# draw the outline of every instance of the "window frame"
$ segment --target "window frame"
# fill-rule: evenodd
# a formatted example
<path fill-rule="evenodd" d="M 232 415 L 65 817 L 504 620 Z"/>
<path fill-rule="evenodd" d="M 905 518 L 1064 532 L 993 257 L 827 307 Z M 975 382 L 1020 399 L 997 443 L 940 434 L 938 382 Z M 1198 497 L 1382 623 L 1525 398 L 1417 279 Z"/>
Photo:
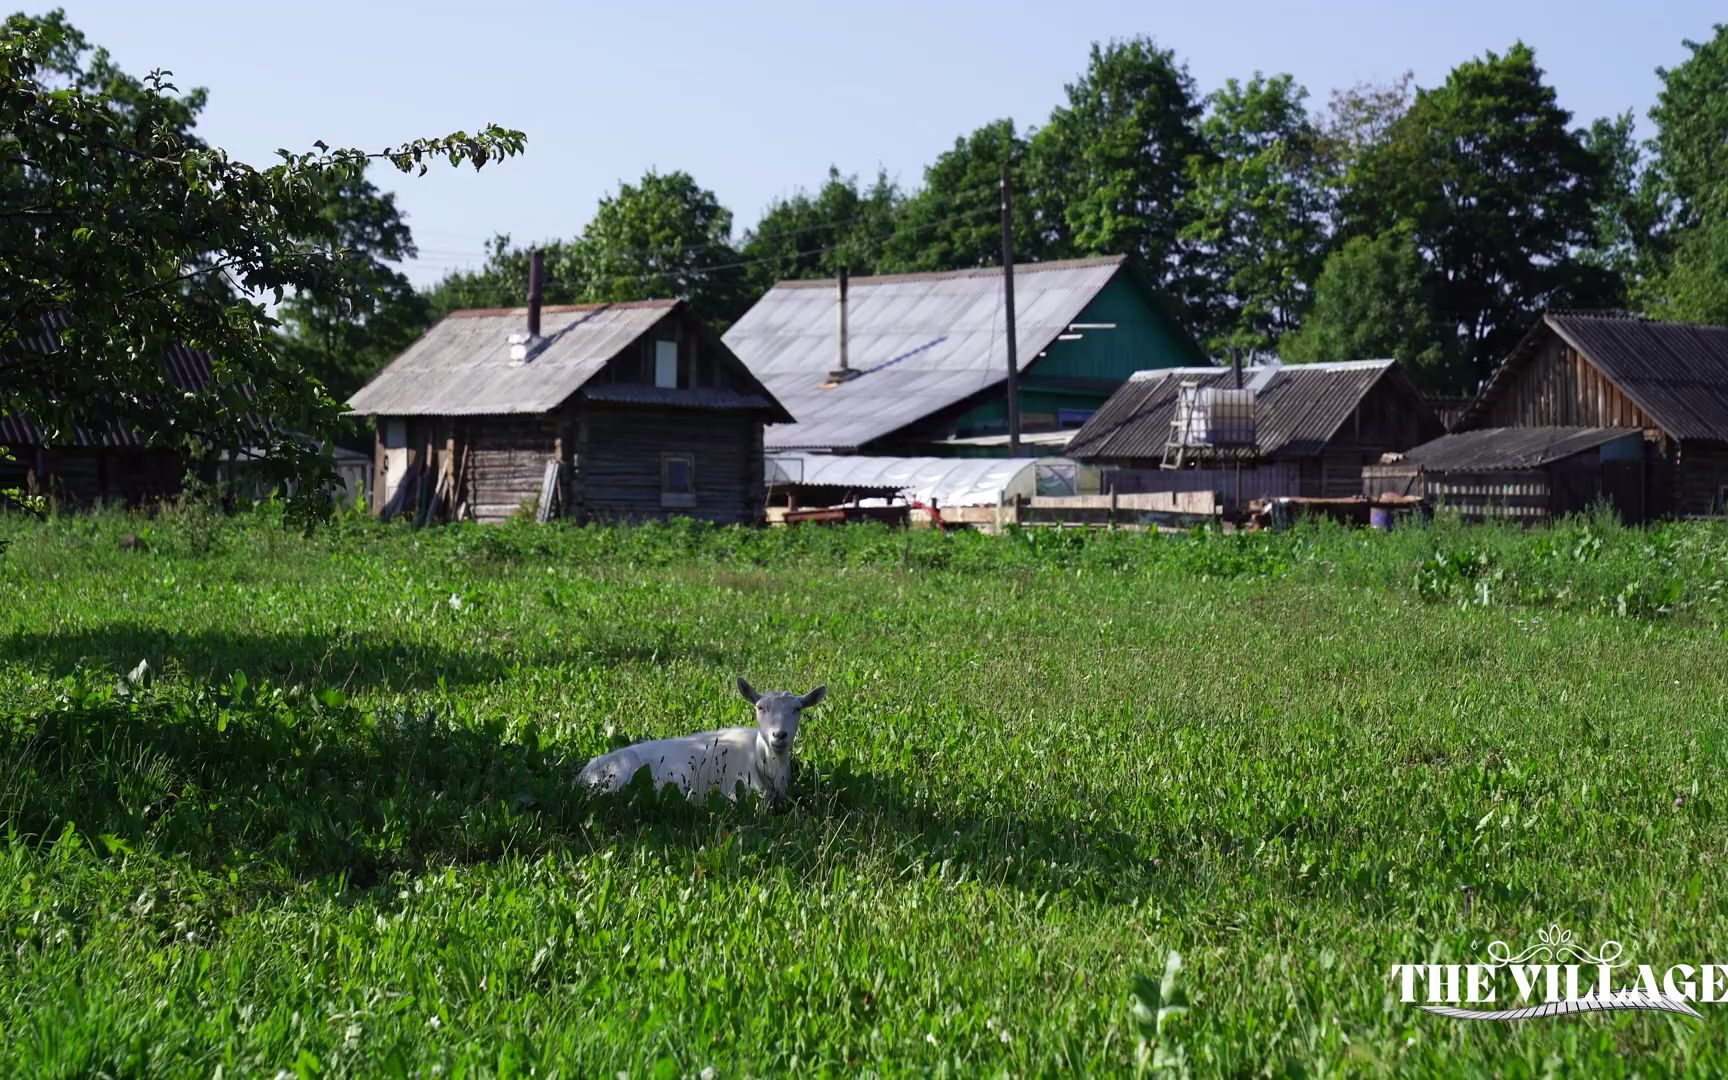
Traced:
<path fill-rule="evenodd" d="M 655 339 L 651 353 L 651 382 L 657 388 L 678 389 L 681 381 L 680 349 L 677 340 Z M 662 364 L 670 360 L 670 383 L 662 381 Z"/>
<path fill-rule="evenodd" d="M 695 454 L 683 451 L 665 451 L 660 454 L 660 505 L 665 508 L 692 508 L 697 505 L 696 470 Z M 686 491 L 672 491 L 669 487 L 669 468 L 675 462 L 682 462 L 685 470 Z"/>

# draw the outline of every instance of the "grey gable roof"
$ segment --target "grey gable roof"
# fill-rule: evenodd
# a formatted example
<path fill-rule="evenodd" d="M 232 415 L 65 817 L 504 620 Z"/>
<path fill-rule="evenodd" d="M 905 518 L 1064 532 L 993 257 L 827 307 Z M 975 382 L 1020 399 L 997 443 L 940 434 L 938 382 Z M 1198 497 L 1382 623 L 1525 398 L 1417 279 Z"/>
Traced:
<path fill-rule="evenodd" d="M 526 329 L 526 308 L 452 311 L 353 396 L 348 404 L 353 414 L 379 416 L 455 416 L 537 414 L 554 410 L 580 391 L 612 360 L 668 318 L 681 315 L 700 325 L 705 348 L 725 350 L 723 343 L 688 312 L 681 300 L 655 300 L 624 303 L 552 306 L 542 308 L 543 347 L 524 361 L 511 361 L 509 337 Z M 616 392 L 595 395 L 613 401 L 761 411 L 776 419 L 788 414 L 759 383 L 738 392 L 711 390 Z M 756 383 L 740 362 L 735 369 L 751 383 Z"/>
<path fill-rule="evenodd" d="M 1622 438 L 1642 435 L 1638 428 L 1556 426 L 1552 427 L 1491 428 L 1452 433 L 1413 448 L 1403 454 L 1402 462 L 1436 471 L 1492 471 L 1534 469 L 1604 445 Z"/>
<path fill-rule="evenodd" d="M 1547 312 L 1483 386 L 1460 422 L 1467 423 L 1480 419 L 1494 399 L 1509 389 L 1548 333 L 1555 333 L 1592 363 L 1633 402 L 1674 438 L 1728 441 L 1728 327 L 1655 321 L 1614 312 Z"/>
<path fill-rule="evenodd" d="M 1320 453 L 1353 411 L 1384 377 L 1404 378 L 1392 359 L 1284 365 L 1273 371 L 1257 395 L 1256 414 L 1257 443 L 1252 456 L 1308 456 Z M 1193 381 L 1203 388 L 1233 386 L 1232 370 L 1226 367 L 1160 369 L 1135 373 L 1081 428 L 1067 446 L 1066 455 L 1079 460 L 1144 460 L 1162 457 L 1182 382 Z M 1244 384 L 1264 369 L 1250 366 L 1243 371 Z"/>
<path fill-rule="evenodd" d="M 764 437 L 769 448 L 854 450 L 993 387 L 1006 379 L 1006 344 L 1002 312 L 1000 267 L 950 272 L 853 278 L 848 285 L 848 363 L 863 375 L 824 390 L 825 375 L 837 365 L 834 281 L 790 281 L 778 283 L 727 332 L 724 340 L 797 419 L 797 424 L 769 426 Z M 1017 265 L 1015 274 L 1017 361 L 1024 371 L 1126 265 L 1124 256 Z"/>

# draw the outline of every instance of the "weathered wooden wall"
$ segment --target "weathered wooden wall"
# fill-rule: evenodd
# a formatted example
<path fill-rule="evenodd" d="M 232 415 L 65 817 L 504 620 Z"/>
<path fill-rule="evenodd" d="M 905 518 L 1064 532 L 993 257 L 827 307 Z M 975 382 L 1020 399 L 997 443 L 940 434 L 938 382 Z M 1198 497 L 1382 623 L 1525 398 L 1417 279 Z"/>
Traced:
<path fill-rule="evenodd" d="M 1166 492 L 1171 493 L 1206 491 L 1219 493 L 1227 507 L 1237 508 L 1238 472 L 1234 466 L 1221 466 L 1212 468 L 1180 469 L 1143 468 L 1108 470 L 1099 474 L 1106 494 L 1110 491 L 1125 494 Z M 1259 499 L 1302 495 L 1301 472 L 1298 462 L 1245 463 L 1240 470 L 1240 490 L 1242 504 Z"/>
<path fill-rule="evenodd" d="M 503 522 L 526 506 L 538 504 L 548 462 L 556 457 L 568 462 L 559 445 L 560 416 L 544 415 L 464 419 L 456 422 L 445 441 L 446 452 L 452 452 L 451 466 L 457 505 L 465 504 L 474 519 L 484 522 Z"/>
<path fill-rule="evenodd" d="M 1475 427 L 1583 426 L 1644 428 L 1654 434 L 1659 426 L 1593 365 L 1556 335 L 1546 342 L 1509 387 L 1490 406 L 1485 417 Z"/>
<path fill-rule="evenodd" d="M 725 523 L 755 523 L 762 520 L 764 497 L 762 426 L 760 419 L 741 412 L 712 410 L 678 410 L 591 403 L 578 416 L 574 511 L 583 520 L 639 520 L 685 516 Z M 661 460 L 665 453 L 690 454 L 694 460 L 695 506 L 663 506 L 661 502 Z"/>
<path fill-rule="evenodd" d="M 19 446 L 12 451 L 19 460 L 9 464 L 8 473 L 30 493 L 45 495 L 67 506 L 80 507 L 105 503 L 134 506 L 181 493 L 187 466 L 184 457 L 172 451 L 125 448 L 82 448 L 46 449 Z"/>
<path fill-rule="evenodd" d="M 375 478 L 372 501 L 375 513 L 417 514 L 447 473 L 449 498 L 435 512 L 442 519 L 459 513 L 482 522 L 501 522 L 538 502 L 549 461 L 563 464 L 557 514 L 584 520 L 642 520 L 686 516 L 726 523 L 759 523 L 764 501 L 762 422 L 756 415 L 728 410 L 654 408 L 606 403 L 581 403 L 565 411 L 537 416 L 414 418 L 406 423 L 407 474 L 393 503 L 387 499 L 384 484 Z M 665 453 L 689 454 L 694 463 L 694 505 L 663 505 L 661 463 Z"/>
<path fill-rule="evenodd" d="M 1682 515 L 1728 515 L 1728 446 L 1692 441 L 1687 441 L 1678 447 L 1671 481 L 1674 511 Z"/>

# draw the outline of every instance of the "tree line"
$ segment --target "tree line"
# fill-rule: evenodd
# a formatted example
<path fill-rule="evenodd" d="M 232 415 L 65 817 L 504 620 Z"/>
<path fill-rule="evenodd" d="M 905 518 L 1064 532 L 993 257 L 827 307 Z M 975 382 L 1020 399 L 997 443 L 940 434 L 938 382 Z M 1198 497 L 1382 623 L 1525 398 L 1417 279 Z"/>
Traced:
<path fill-rule="evenodd" d="M 1463 62 L 1432 88 L 1401 80 L 1336 90 L 1317 109 L 1290 75 L 1254 75 L 1203 94 L 1177 54 L 1144 37 L 1098 45 L 1041 126 L 1000 119 L 956 139 L 909 189 L 884 173 L 863 179 L 831 169 L 819 184 L 772 203 L 754 226 L 737 233 L 732 213 L 685 171 L 652 172 L 606 196 L 579 235 L 544 244 L 550 303 L 681 297 L 721 328 L 779 279 L 959 269 L 998 262 L 999 177 L 1012 177 L 1017 252 L 1025 260 L 1128 253 L 1160 281 L 1179 317 L 1214 354 L 1276 355 L 1288 361 L 1397 356 L 1430 392 L 1469 393 L 1546 306 L 1619 307 L 1674 320 L 1728 323 L 1728 26 L 1720 26 L 1662 78 L 1644 135 L 1631 112 L 1576 126 L 1524 43 Z M 28 413 L 55 439 L 96 403 L 151 444 L 233 448 L 265 431 L 270 470 L 300 481 L 331 473 L 325 437 L 337 433 L 340 402 L 449 309 L 524 302 L 527 251 L 499 235 L 482 265 L 417 291 L 400 270 L 418 252 L 401 208 L 367 176 L 377 164 L 414 174 L 437 162 L 475 167 L 523 152 L 527 136 L 496 125 L 376 150 L 315 148 L 261 168 L 234 161 L 194 132 L 206 93 L 178 90 L 165 73 L 132 76 L 57 13 L 7 18 L 0 43 L 0 415 Z M 174 344 L 207 350 L 217 361 L 218 384 L 198 396 L 167 387 L 157 357 Z M 56 352 L 31 344 L 56 319 Z M 297 497 L 313 513 L 314 484 Z"/>
<path fill-rule="evenodd" d="M 1728 321 L 1728 43 L 1728 29 L 1719 28 L 1679 65 L 1664 72 L 1648 140 L 1639 141 L 1632 112 L 1576 126 L 1525 43 L 1465 61 L 1434 87 L 1417 87 L 1412 78 L 1335 90 L 1318 109 L 1292 76 L 1254 74 L 1203 95 L 1177 54 L 1146 37 L 1098 45 L 1043 125 L 1027 128 L 1002 118 L 954 140 L 910 191 L 884 173 L 863 179 L 831 169 L 822 183 L 771 204 L 756 225 L 734 238 L 732 214 L 686 172 L 650 173 L 605 198 L 581 235 L 545 245 L 551 295 L 565 302 L 684 296 L 706 317 L 724 326 L 776 280 L 950 269 L 999 263 L 998 185 L 1005 164 L 1012 179 L 1017 257 L 1030 261 L 1099 254 L 1131 254 L 1162 283 L 1183 322 L 1214 355 L 1278 356 L 1289 361 L 1395 356 L 1432 392 L 1470 393 L 1547 306 L 1614 307 L 1690 322 Z M 451 274 L 423 295 L 429 312 L 523 302 L 526 251 L 498 236 L 482 268 Z"/>

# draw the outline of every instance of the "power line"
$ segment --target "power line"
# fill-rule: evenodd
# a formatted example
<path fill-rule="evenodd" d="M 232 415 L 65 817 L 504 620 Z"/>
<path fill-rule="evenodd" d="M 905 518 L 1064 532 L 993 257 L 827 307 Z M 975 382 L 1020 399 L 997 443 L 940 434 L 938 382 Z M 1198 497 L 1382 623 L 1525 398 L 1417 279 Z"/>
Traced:
<path fill-rule="evenodd" d="M 742 260 L 698 268 L 698 273 L 709 274 L 721 271 L 796 260 L 840 250 L 851 245 L 850 241 L 825 247 L 797 252 L 787 255 L 775 255 Z M 890 236 L 899 233 L 903 227 L 914 233 L 978 216 L 983 212 L 998 213 L 998 207 L 992 205 L 908 226 L 898 225 Z M 602 275 L 609 281 L 628 281 L 638 283 L 662 277 L 664 273 L 656 271 L 642 271 L 634 273 L 609 273 Z M 875 239 L 878 243 L 886 241 L 889 236 Z M 663 251 L 650 253 L 656 256 L 665 255 Z M 709 250 L 720 245 L 710 245 Z"/>
<path fill-rule="evenodd" d="M 874 218 L 876 213 L 861 213 L 848 218 L 786 230 L 776 230 L 772 235 L 776 238 L 800 236 L 813 232 L 838 229 Z M 941 197 L 952 205 L 976 197 L 992 197 L 989 205 L 981 209 L 998 209 L 999 183 L 988 186 L 951 193 Z M 458 258 L 489 258 L 493 253 L 491 249 L 478 251 L 441 248 L 417 248 L 417 250 L 441 259 Z M 682 255 L 689 256 L 732 246 L 729 242 L 716 242 L 684 249 Z M 664 249 L 645 248 L 617 254 L 622 256 L 646 259 L 666 254 Z M 794 253 L 792 258 L 835 250 L 846 245 L 842 244 L 812 252 Z M 928 223 L 924 226 L 942 224 L 954 219 L 950 218 Z M 750 263 L 769 262 L 778 257 L 766 257 Z M 438 261 L 429 261 L 429 266 L 452 265 Z M 882 237 L 877 242 L 885 241 L 888 237 Z"/>

